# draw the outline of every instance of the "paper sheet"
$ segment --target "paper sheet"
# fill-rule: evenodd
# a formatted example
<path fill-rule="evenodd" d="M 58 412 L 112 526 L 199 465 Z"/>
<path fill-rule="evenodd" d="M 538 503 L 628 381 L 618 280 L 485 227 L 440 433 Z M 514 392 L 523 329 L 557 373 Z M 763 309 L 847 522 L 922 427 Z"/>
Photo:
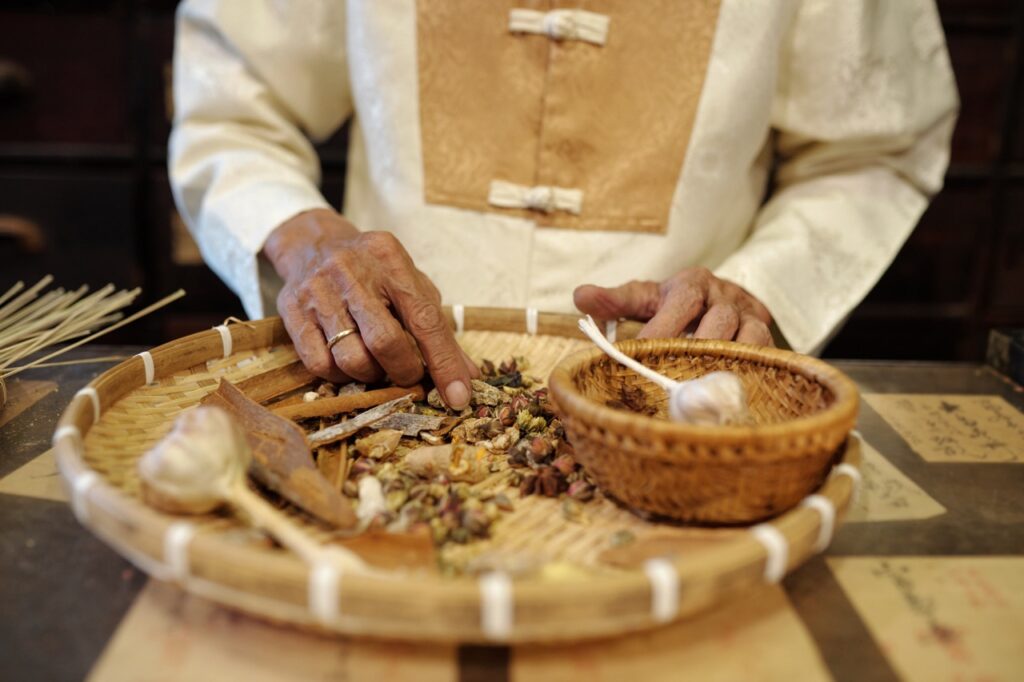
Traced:
<path fill-rule="evenodd" d="M 512 653 L 510 678 L 513 682 L 577 680 L 619 682 L 623 680 L 700 680 L 704 682 L 746 680 L 813 681 L 831 678 L 810 636 L 781 589 L 776 586 L 763 586 L 704 614 L 663 628 L 614 639 L 554 647 L 515 647 Z"/>
<path fill-rule="evenodd" d="M 51 449 L 26 463 L 0 480 L 0 493 L 60 501 L 66 501 L 67 497 L 61 477 L 57 469 L 54 454 Z"/>
<path fill-rule="evenodd" d="M 451 646 L 410 644 L 314 635 L 296 629 L 275 626 L 225 609 L 205 600 L 187 594 L 174 586 L 151 580 L 140 594 L 89 675 L 90 682 L 148 682 L 188 680 L 214 680 L 254 682 L 288 680 L 413 680 L 423 682 L 455 680 L 457 672 L 456 650 Z"/>
<path fill-rule="evenodd" d="M 846 520 L 848 522 L 897 521 L 927 519 L 945 513 L 946 509 L 891 463 L 866 441 L 862 440 L 861 451 L 862 458 L 861 467 L 863 482 L 858 498 L 851 508 Z"/>
<path fill-rule="evenodd" d="M 998 395 L 868 394 L 864 394 L 865 401 L 891 425 L 923 459 L 933 462 L 1024 462 L 1024 415 Z"/>
<path fill-rule="evenodd" d="M 1024 557 L 972 557 L 866 557 L 826 559 L 827 563 L 891 664 L 905 680 L 955 680 L 992 682 L 1024 679 Z"/>

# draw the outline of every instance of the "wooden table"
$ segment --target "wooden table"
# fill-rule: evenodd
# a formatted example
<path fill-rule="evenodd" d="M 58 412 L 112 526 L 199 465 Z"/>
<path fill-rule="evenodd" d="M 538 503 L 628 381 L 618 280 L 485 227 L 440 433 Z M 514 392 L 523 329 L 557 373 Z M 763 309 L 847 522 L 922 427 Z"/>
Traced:
<path fill-rule="evenodd" d="M 38 370 L 11 386 L 12 401 L 0 419 L 0 680 L 78 679 L 115 680 L 227 679 L 518 679 L 829 679 L 846 680 L 941 679 L 978 681 L 1024 679 L 1024 391 L 986 366 L 861 362 L 836 363 L 858 382 L 864 395 L 859 427 L 869 446 L 864 465 L 865 484 L 858 507 L 826 553 L 787 577 L 782 587 L 765 587 L 689 621 L 626 638 L 562 647 L 457 647 L 318 637 L 256 621 L 152 581 L 77 525 L 66 504 L 48 447 L 55 421 L 76 390 L 110 366 L 109 362 Z M 94 346 L 78 356 L 128 356 L 140 349 Z"/>

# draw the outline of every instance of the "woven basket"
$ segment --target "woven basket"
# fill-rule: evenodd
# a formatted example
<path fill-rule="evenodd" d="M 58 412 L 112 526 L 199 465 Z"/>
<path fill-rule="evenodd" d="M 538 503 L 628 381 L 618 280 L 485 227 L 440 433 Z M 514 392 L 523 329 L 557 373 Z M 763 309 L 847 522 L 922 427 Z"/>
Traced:
<path fill-rule="evenodd" d="M 308 566 L 296 555 L 271 544 L 234 515 L 174 516 L 151 508 L 142 500 L 137 470 L 137 459 L 169 430 L 178 414 L 194 406 L 224 378 L 237 382 L 297 360 L 279 318 L 203 331 L 140 354 L 105 372 L 77 394 L 60 419 L 53 439 L 57 463 L 69 489 L 72 509 L 81 523 L 150 576 L 175 583 L 189 592 L 262 618 L 320 631 L 430 641 L 550 642 L 616 635 L 661 624 L 702 610 L 765 581 L 775 582 L 826 545 L 845 514 L 858 480 L 859 440 L 851 437 L 840 463 L 807 503 L 755 528 L 697 528 L 657 523 L 631 513 L 605 498 L 587 504 L 585 524 L 563 518 L 558 500 L 533 496 L 521 499 L 510 489 L 516 509 L 497 523 L 491 539 L 460 548 L 538 558 L 545 569 L 520 575 L 499 570 L 451 578 L 398 565 L 386 574 L 333 573 L 330 566 Z M 579 332 L 573 316 L 504 309 L 458 308 L 446 311 L 461 344 L 474 360 L 527 356 L 531 375 L 544 377 L 565 357 L 590 345 Z M 649 557 L 628 565 L 606 562 L 611 538 L 626 531 L 636 538 L 620 549 L 629 557 Z M 332 543 L 330 531 L 287 506 L 291 520 L 323 544 Z M 619 338 L 634 336 L 640 325 L 619 323 Z M 658 548 L 641 555 L 641 547 Z"/>
<path fill-rule="evenodd" d="M 647 366 L 676 380 L 692 379 L 719 369 L 737 373 L 746 388 L 754 424 L 741 426 L 692 426 L 665 419 L 667 398 L 664 390 L 596 350 L 582 351 L 564 360 L 551 375 L 549 385 L 578 460 L 602 487 L 628 505 L 677 520 L 713 523 L 747 523 L 768 518 L 794 506 L 820 485 L 857 420 L 858 394 L 855 384 L 837 370 L 820 361 L 791 352 L 718 341 L 675 339 L 667 340 L 632 340 L 619 343 L 618 348 Z M 606 401 L 619 397 L 622 387 L 639 388 L 658 413 L 652 417 L 606 406 Z"/>

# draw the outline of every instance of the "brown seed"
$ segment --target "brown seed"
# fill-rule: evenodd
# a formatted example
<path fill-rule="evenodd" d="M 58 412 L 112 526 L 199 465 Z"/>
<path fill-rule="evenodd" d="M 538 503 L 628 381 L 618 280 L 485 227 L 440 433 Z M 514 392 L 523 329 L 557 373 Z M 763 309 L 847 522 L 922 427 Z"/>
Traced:
<path fill-rule="evenodd" d="M 586 502 L 593 499 L 595 490 L 593 485 L 586 481 L 579 480 L 570 484 L 567 493 L 571 498 L 582 502 Z"/>

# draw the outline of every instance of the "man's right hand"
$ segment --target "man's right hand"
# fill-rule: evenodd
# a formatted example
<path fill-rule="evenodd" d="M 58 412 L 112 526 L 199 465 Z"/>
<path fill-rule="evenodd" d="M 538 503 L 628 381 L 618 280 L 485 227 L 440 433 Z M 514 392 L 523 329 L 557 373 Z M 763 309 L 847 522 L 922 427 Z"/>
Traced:
<path fill-rule="evenodd" d="M 350 381 L 379 382 L 386 375 L 398 385 L 409 386 L 422 380 L 424 363 L 449 406 L 459 410 L 470 403 L 470 379 L 478 375 L 477 367 L 459 347 L 442 311 L 440 293 L 427 276 L 418 270 L 400 242 L 388 232 L 361 232 L 343 217 L 328 209 L 315 209 L 298 214 L 276 228 L 265 243 L 264 252 L 285 282 L 277 301 L 279 313 L 302 361 L 313 374 L 338 383 Z M 342 331 L 354 328 L 358 331 L 343 338 L 330 350 L 326 341 Z"/>

